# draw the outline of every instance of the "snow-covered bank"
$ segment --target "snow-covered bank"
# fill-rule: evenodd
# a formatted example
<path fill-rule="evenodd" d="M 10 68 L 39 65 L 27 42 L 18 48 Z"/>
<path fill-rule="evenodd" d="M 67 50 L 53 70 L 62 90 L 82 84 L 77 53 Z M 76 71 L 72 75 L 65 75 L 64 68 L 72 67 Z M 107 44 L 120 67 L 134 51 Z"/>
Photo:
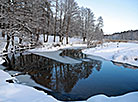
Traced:
<path fill-rule="evenodd" d="M 29 52 L 34 53 L 34 54 L 46 57 L 60 62 L 69 64 L 80 63 L 82 62 L 80 61 L 72 58 L 65 56 L 67 57 L 63 56 L 65 57 L 58 55 L 63 52 L 58 50 L 63 49 L 73 49 L 77 48 L 75 49 L 80 48 L 85 48 L 88 46 L 85 44 L 74 44 L 62 45 L 54 47 L 54 45 L 52 44 L 44 44 L 44 46 L 40 48 L 36 48 L 31 50 L 29 50 Z"/>
<path fill-rule="evenodd" d="M 57 41 L 53 42 L 54 36 L 49 36 L 49 38 L 48 42 L 44 42 L 43 34 L 42 36 L 41 34 L 39 40 L 42 42 L 43 46 L 40 46 L 34 49 L 28 51 L 35 52 L 46 52 L 57 51 L 61 49 L 71 48 L 75 49 L 73 48 L 87 47 L 87 44 L 83 44 L 83 40 L 82 39 L 77 37 L 75 39 L 74 37 L 72 38 L 69 37 L 68 41 L 69 39 L 69 44 L 66 44 L 66 39 L 64 36 L 63 44 L 59 43 L 59 38 L 60 37 L 56 36 L 56 40 Z"/>
<path fill-rule="evenodd" d="M 6 44 L 6 43 L 5 39 L 0 36 L 0 55 L 1 55 Z"/>
<path fill-rule="evenodd" d="M 58 44 L 50 43 L 44 43 L 43 46 L 33 49 L 29 50 L 29 52 L 46 52 L 57 51 L 61 49 L 69 49 L 74 48 L 72 49 L 79 48 L 85 48 L 88 46 L 85 44 L 69 44 L 65 45 L 67 44 L 61 45 L 57 43 Z"/>
<path fill-rule="evenodd" d="M 26 85 L 21 85 L 13 83 L 9 83 L 5 81 L 8 79 L 12 79 L 12 77 L 7 73 L 1 70 L 0 71 L 0 102 L 58 102 L 58 100 L 54 99 L 52 96 L 48 95 L 45 93 L 41 91 L 39 91 L 31 87 L 25 86 Z"/>
<path fill-rule="evenodd" d="M 138 92 L 132 92 L 121 96 L 115 97 L 108 97 L 104 95 L 97 95 L 88 99 L 87 102 L 137 102 L 138 100 Z"/>
<path fill-rule="evenodd" d="M 4 61 L 0 56 L 0 64 L 4 63 Z"/>
<path fill-rule="evenodd" d="M 70 64 L 81 63 L 81 61 L 68 57 L 67 56 L 63 57 L 59 55 L 62 51 L 53 51 L 55 52 L 51 51 L 53 52 L 32 52 L 37 55 L 38 55 L 52 59 L 62 63 Z"/>
<path fill-rule="evenodd" d="M 136 66 L 138 66 L 138 44 L 134 43 L 123 43 L 119 42 L 121 43 L 115 42 L 117 43 L 104 43 L 103 46 L 97 47 L 95 48 L 91 48 L 83 50 L 83 53 L 96 56 L 99 56 L 105 59 L 110 60 L 117 62 L 125 63 L 130 64 Z"/>

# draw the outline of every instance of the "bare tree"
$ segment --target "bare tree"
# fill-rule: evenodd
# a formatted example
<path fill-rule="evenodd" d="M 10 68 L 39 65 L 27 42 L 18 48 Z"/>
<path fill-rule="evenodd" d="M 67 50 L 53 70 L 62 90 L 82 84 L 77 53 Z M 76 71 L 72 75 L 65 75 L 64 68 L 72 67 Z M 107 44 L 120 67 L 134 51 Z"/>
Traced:
<path fill-rule="evenodd" d="M 73 0 L 67 0 L 66 4 L 67 8 L 67 21 L 66 34 L 66 44 L 70 43 L 69 42 L 68 40 L 70 28 L 71 20 L 72 20 L 75 15 L 76 17 L 77 12 L 79 8 L 77 3 Z"/>
<path fill-rule="evenodd" d="M 4 11 L 0 11 L 4 13 L 1 14 L 0 21 L 0 22 L 4 23 L 0 25 L 4 26 L 4 27 L 3 31 L 4 31 L 3 35 L 6 34 L 8 39 L 7 38 L 7 42 L 6 51 L 11 43 L 14 49 L 15 43 L 14 41 L 16 36 L 19 40 L 18 45 L 22 45 L 27 43 L 33 45 L 38 45 L 40 41 L 39 37 L 42 33 L 43 35 L 44 42 L 48 42 L 49 35 L 53 35 L 54 33 L 54 37 L 53 42 L 55 42 L 57 34 L 58 36 L 59 34 L 59 42 L 63 42 L 63 40 L 66 36 L 66 44 L 70 43 L 69 42 L 68 38 L 71 37 L 78 36 L 82 37 L 84 42 L 87 40 L 89 42 L 93 40 L 97 40 L 102 39 L 103 35 L 102 26 L 103 28 L 103 21 L 102 17 L 99 17 L 97 21 L 99 23 L 95 24 L 95 20 L 94 13 L 88 8 L 80 8 L 75 0 L 1 0 L 0 3 L 3 7 Z"/>
<path fill-rule="evenodd" d="M 95 31 L 97 36 L 97 40 L 102 41 L 103 43 L 103 38 L 104 34 L 102 29 L 103 27 L 103 18 L 100 16 L 97 20 L 98 23 L 97 23 Z"/>
<path fill-rule="evenodd" d="M 56 8 L 55 13 L 55 18 L 54 23 L 55 21 L 54 26 L 54 37 L 53 42 L 55 42 L 57 33 L 57 22 L 58 10 L 58 0 L 56 0 L 56 3 L 55 10 Z"/>

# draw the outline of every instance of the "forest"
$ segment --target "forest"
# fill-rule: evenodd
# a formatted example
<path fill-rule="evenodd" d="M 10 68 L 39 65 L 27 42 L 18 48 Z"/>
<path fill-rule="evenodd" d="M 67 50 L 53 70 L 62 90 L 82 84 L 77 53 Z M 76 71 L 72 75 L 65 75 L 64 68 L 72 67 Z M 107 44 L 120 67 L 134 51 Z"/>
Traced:
<path fill-rule="evenodd" d="M 88 8 L 83 7 L 79 7 L 78 3 L 74 0 L 0 0 L 0 28 L 2 33 L 1 35 L 6 38 L 7 43 L 5 47 L 5 51 L 8 51 L 8 47 L 12 45 L 12 49 L 15 49 L 16 47 L 25 46 L 22 44 L 28 44 L 32 46 L 38 46 L 42 44 L 40 39 L 40 35 L 43 35 L 43 38 L 44 42 L 48 42 L 49 38 L 49 36 L 54 36 L 53 38 L 53 42 L 55 42 L 57 36 L 59 39 L 59 43 L 63 44 L 63 39 L 66 39 L 66 44 L 70 43 L 69 42 L 68 38 L 71 37 L 78 37 L 82 38 L 84 42 L 88 43 L 93 40 L 97 40 L 101 41 L 103 38 L 104 33 L 103 32 L 102 27 L 103 29 L 103 19 L 101 16 L 96 19 L 96 18 L 92 10 Z M 15 39 L 18 39 L 18 43 L 15 44 Z"/>

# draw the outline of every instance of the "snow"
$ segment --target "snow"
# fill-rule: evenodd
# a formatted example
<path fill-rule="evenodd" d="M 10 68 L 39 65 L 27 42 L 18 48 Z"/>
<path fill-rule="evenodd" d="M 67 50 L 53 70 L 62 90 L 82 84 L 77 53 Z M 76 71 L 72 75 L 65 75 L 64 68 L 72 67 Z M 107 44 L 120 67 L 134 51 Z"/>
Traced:
<path fill-rule="evenodd" d="M 0 36 L 0 55 L 1 55 L 6 44 L 6 40 Z"/>
<path fill-rule="evenodd" d="M 62 63 L 70 64 L 81 63 L 81 61 L 75 59 L 65 56 L 61 56 L 58 54 L 62 53 L 61 49 L 73 49 L 77 48 L 75 49 L 80 48 L 85 48 L 88 46 L 85 44 L 72 44 L 62 45 L 54 47 L 55 46 L 51 43 L 52 44 L 49 43 L 44 44 L 42 47 L 41 47 L 30 50 L 28 51 L 34 54 L 42 56 L 53 59 L 54 60 L 58 61 Z"/>
<path fill-rule="evenodd" d="M 4 61 L 0 56 L 0 64 L 4 63 Z"/>
<path fill-rule="evenodd" d="M 91 48 L 83 50 L 83 53 L 87 54 L 101 57 L 105 59 L 117 62 L 126 63 L 131 65 L 138 66 L 138 44 L 136 43 L 125 43 L 119 42 L 121 43 L 115 42 L 117 43 L 110 42 L 112 43 L 105 43 L 101 46 L 93 48 Z"/>
<path fill-rule="evenodd" d="M 79 48 L 85 48 L 88 46 L 85 44 L 70 44 L 64 45 L 66 44 L 62 45 L 60 44 L 58 47 L 58 43 L 44 43 L 43 46 L 33 49 L 29 50 L 31 52 L 46 52 L 57 51 L 61 49 L 69 49 L 74 48 L 72 49 Z M 57 46 L 56 47 L 56 45 L 57 45 Z M 55 46 L 55 47 L 54 48 L 54 46 Z"/>
<path fill-rule="evenodd" d="M 25 74 L 24 76 L 22 72 L 14 71 L 8 71 L 8 73 L 16 78 L 16 82 L 20 84 L 27 85 L 33 87 L 37 87 L 47 90 L 47 91 L 51 91 L 51 89 L 49 89 L 41 85 L 36 83 L 31 77 L 31 76 L 27 74 Z"/>
<path fill-rule="evenodd" d="M 39 91 L 31 87 L 25 86 L 26 85 L 21 85 L 13 83 L 9 83 L 5 81 L 8 79 L 13 79 L 14 77 L 13 78 L 7 73 L 1 70 L 0 71 L 0 102 L 60 102 L 51 96 L 49 95 L 48 95 L 45 93 L 41 91 Z"/>
<path fill-rule="evenodd" d="M 75 43 L 82 43 L 84 41 L 80 38 L 78 37 L 74 37 L 70 38 L 69 36 L 68 40 L 70 44 Z M 48 39 L 48 43 L 53 43 L 54 36 L 49 35 Z M 43 36 L 44 35 L 40 35 L 39 39 L 43 44 L 44 42 L 44 40 L 42 39 L 44 39 Z M 58 43 L 59 42 L 59 38 L 60 37 L 56 36 L 56 41 L 54 42 Z M 63 44 L 66 44 L 66 37 L 64 37 L 63 42 Z"/>
<path fill-rule="evenodd" d="M 34 54 L 46 57 L 57 61 L 63 63 L 70 64 L 81 63 L 81 61 L 74 59 L 66 56 L 62 56 L 58 55 L 63 51 L 53 51 L 55 52 L 51 51 L 53 52 L 33 52 Z"/>
<path fill-rule="evenodd" d="M 104 95 L 97 95 L 92 97 L 87 100 L 87 102 L 137 102 L 138 100 L 138 92 L 132 92 L 121 96 L 115 97 L 108 97 Z"/>
<path fill-rule="evenodd" d="M 40 40 L 42 42 L 43 46 L 30 50 L 28 51 L 35 52 L 46 52 L 57 51 L 61 49 L 72 48 L 81 48 L 79 47 L 83 48 L 81 47 L 87 47 L 87 44 L 83 44 L 83 40 L 82 39 L 77 37 L 75 38 L 70 38 L 69 36 L 69 44 L 66 44 L 66 39 L 64 36 L 63 44 L 59 43 L 59 38 L 60 37 L 56 36 L 56 40 L 57 41 L 53 42 L 54 36 L 49 36 L 49 38 L 48 42 L 45 43 L 43 40 L 43 35 L 40 35 L 39 41 Z"/>

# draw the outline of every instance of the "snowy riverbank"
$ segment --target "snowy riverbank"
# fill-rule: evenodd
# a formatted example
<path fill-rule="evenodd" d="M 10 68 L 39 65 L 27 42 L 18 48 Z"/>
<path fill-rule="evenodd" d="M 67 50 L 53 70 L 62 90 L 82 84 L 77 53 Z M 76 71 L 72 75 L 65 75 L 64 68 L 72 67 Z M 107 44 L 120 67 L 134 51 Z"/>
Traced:
<path fill-rule="evenodd" d="M 44 43 L 43 46 L 39 47 L 38 47 L 34 49 L 29 50 L 29 52 L 50 52 L 57 51 L 61 49 L 69 49 L 82 48 L 86 48 L 87 46 L 87 44 L 64 44 L 64 45 L 56 43 L 55 44 L 53 43 Z"/>
<path fill-rule="evenodd" d="M 0 56 L 0 64 L 4 63 L 4 61 Z"/>
<path fill-rule="evenodd" d="M 117 43 L 104 43 L 103 46 L 100 46 L 95 48 L 91 48 L 83 50 L 83 53 L 87 54 L 101 57 L 105 59 L 117 62 L 126 63 L 131 65 L 138 66 L 138 44 L 134 43 L 121 43 L 115 42 Z"/>
<path fill-rule="evenodd" d="M 78 49 L 82 48 L 86 48 L 88 46 L 85 44 L 73 44 L 61 45 L 54 47 L 54 45 L 52 44 L 44 44 L 43 47 L 41 47 L 29 50 L 29 52 L 30 52 L 34 54 L 46 57 L 60 62 L 70 64 L 81 63 L 81 61 L 71 58 L 66 56 L 67 57 L 60 56 L 60 53 L 62 53 L 61 49 L 76 49 L 80 48 Z M 56 43 L 55 45 L 57 45 Z"/>
<path fill-rule="evenodd" d="M 39 91 L 31 87 L 30 87 L 23 85 L 12 83 L 5 82 L 7 81 L 5 80 L 14 79 L 14 77 L 12 77 L 7 73 L 1 70 L 0 71 L 0 102 L 57 102 L 57 100 L 52 97 L 53 96 L 48 95 L 45 93 L 41 91 Z"/>

